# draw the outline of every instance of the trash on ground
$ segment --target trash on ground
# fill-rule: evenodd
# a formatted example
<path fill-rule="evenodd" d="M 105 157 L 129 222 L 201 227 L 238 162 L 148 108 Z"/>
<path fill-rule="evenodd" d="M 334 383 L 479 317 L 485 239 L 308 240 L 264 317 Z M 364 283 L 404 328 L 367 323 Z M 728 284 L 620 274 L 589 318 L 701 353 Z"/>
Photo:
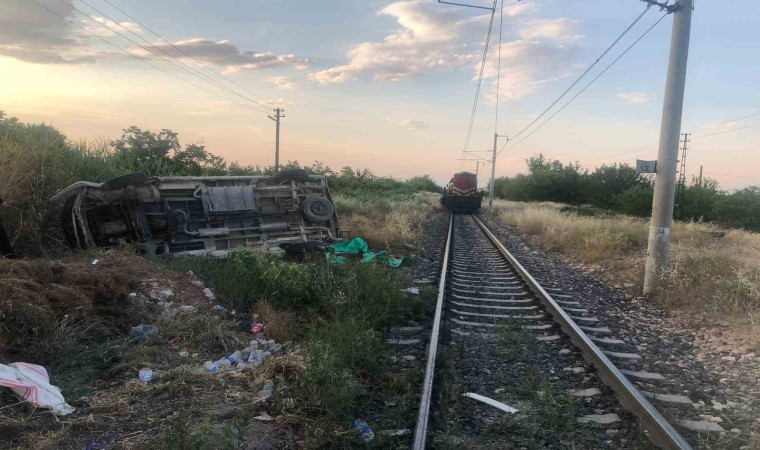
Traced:
<path fill-rule="evenodd" d="M 354 422 L 354 429 L 360 430 L 362 439 L 366 442 L 371 442 L 374 438 L 374 433 L 367 423 L 363 420 L 357 418 Z"/>
<path fill-rule="evenodd" d="M 176 308 L 178 313 L 183 314 L 192 313 L 196 311 L 197 307 L 190 305 L 181 305 Z"/>
<path fill-rule="evenodd" d="M 211 373 L 215 373 L 219 371 L 219 366 L 217 366 L 214 362 L 210 361 L 206 361 L 204 364 L 204 367 L 210 371 Z"/>
<path fill-rule="evenodd" d="M 404 289 L 404 292 L 414 295 L 419 295 L 420 293 L 420 289 L 417 287 L 410 287 L 406 289 Z"/>
<path fill-rule="evenodd" d="M 184 351 L 180 351 L 179 354 L 180 357 L 187 357 L 189 356 L 189 352 L 186 350 L 182 350 Z"/>
<path fill-rule="evenodd" d="M 206 296 L 209 301 L 213 301 L 216 298 L 213 292 L 210 288 L 204 288 L 203 291 L 204 295 Z"/>
<path fill-rule="evenodd" d="M 151 368 L 143 368 L 141 369 L 140 369 L 138 377 L 140 382 L 146 382 L 144 383 L 150 382 L 153 378 L 154 374 Z"/>
<path fill-rule="evenodd" d="M 175 337 L 169 341 L 170 344 L 174 346 L 178 346 L 181 342 L 181 337 L 177 336 Z"/>
<path fill-rule="evenodd" d="M 97 265 L 99 263 L 99 259 L 93 259 L 91 263 L 91 265 Z"/>
<path fill-rule="evenodd" d="M 345 262 L 345 257 L 342 255 L 357 256 L 361 256 L 361 262 L 366 263 L 372 261 L 378 261 L 395 268 L 414 258 L 413 256 L 406 256 L 399 258 L 389 257 L 385 251 L 375 252 L 371 252 L 366 242 L 361 237 L 357 237 L 350 241 L 333 244 L 329 247 L 329 251 L 325 254 L 327 259 L 332 263 L 341 264 Z"/>
<path fill-rule="evenodd" d="M 382 435 L 389 436 L 403 436 L 411 434 L 411 430 L 409 429 L 390 429 L 388 430 L 383 430 L 379 433 Z"/>
<path fill-rule="evenodd" d="M 518 410 L 510 406 L 503 403 L 475 393 L 466 393 L 462 395 L 464 396 L 476 400 L 501 410 L 505 412 L 514 414 L 518 412 Z"/>
<path fill-rule="evenodd" d="M 274 385 L 272 380 L 266 380 L 263 387 L 253 401 L 265 401 L 272 396 L 273 390 Z"/>
<path fill-rule="evenodd" d="M 152 325 L 141 324 L 130 329 L 130 336 L 141 339 L 146 340 L 158 336 L 159 332 L 158 328 Z"/>
<path fill-rule="evenodd" d="M 66 403 L 64 398 L 59 389 L 49 383 L 49 376 L 45 368 L 38 365 L 21 362 L 8 364 L 0 364 L 0 385 L 10 388 L 16 395 L 38 407 L 50 408 L 55 415 L 66 415 L 72 413 L 75 409 Z"/>
<path fill-rule="evenodd" d="M 264 325 L 263 323 L 257 323 L 255 324 L 254 324 L 251 330 L 251 332 L 255 334 L 258 333 L 262 332 Z"/>
<path fill-rule="evenodd" d="M 256 420 L 265 421 L 272 421 L 275 419 L 274 418 L 265 412 L 260 415 L 253 418 Z"/>

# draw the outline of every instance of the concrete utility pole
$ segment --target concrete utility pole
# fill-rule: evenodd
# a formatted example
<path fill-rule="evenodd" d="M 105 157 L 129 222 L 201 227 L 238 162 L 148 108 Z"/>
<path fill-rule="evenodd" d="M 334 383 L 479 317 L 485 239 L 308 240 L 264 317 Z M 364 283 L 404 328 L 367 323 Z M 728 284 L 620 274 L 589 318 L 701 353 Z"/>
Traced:
<path fill-rule="evenodd" d="M 507 136 L 501 135 L 494 133 L 494 141 L 492 153 L 492 159 L 491 163 L 492 167 L 491 174 L 489 189 L 489 212 L 493 213 L 493 202 L 495 186 L 495 172 L 497 152 L 497 142 L 499 137 L 503 137 L 508 139 Z"/>
<path fill-rule="evenodd" d="M 643 294 L 647 295 L 653 291 L 660 271 L 669 267 L 669 258 L 678 154 L 683 106 L 693 4 L 693 0 L 678 0 L 674 7 L 674 14 L 669 63 L 666 84 L 660 136 L 652 212 L 649 235 Z"/>
<path fill-rule="evenodd" d="M 274 171 L 277 172 L 279 171 L 280 135 L 280 119 L 285 117 L 284 113 L 284 109 L 278 108 L 274 108 L 275 116 L 267 115 L 270 119 L 276 122 L 276 139 L 275 158 L 275 162 Z"/>
<path fill-rule="evenodd" d="M 703 166 L 700 166 L 699 179 L 699 185 L 700 189 L 702 187 L 703 171 Z"/>

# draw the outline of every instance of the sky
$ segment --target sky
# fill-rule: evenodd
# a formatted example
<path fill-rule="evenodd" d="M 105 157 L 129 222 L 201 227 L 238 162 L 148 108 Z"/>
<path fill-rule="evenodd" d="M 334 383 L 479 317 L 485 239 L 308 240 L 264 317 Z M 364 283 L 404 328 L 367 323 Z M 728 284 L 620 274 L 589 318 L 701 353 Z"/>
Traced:
<path fill-rule="evenodd" d="M 281 160 L 309 164 L 318 160 L 335 169 L 349 166 L 399 178 L 429 173 L 442 184 L 460 169 L 475 171 L 476 162 L 462 160 L 491 11 L 443 4 L 430 0 L 289 0 L 1 0 L 0 11 L 0 110 L 23 121 L 52 123 L 73 140 L 117 138 L 131 125 L 155 131 L 165 128 L 178 132 L 183 144 L 202 143 L 213 153 L 243 164 L 273 165 L 275 128 L 268 116 L 275 105 L 282 106 Z M 495 134 L 514 136 L 550 105 L 647 7 L 640 0 L 505 0 L 500 47 L 498 11 L 468 149 L 486 158 Z M 726 190 L 760 184 L 760 87 L 760 33 L 760 1 L 732 0 L 730 8 L 715 0 L 698 0 L 694 12 L 682 132 L 693 133 L 687 156 L 687 179 L 699 173 L 700 166 Z M 539 153 L 591 169 L 606 164 L 656 158 L 672 20 L 669 15 L 554 119 L 520 143 L 531 127 L 501 153 L 496 166 L 497 177 L 526 172 L 525 159 Z M 653 6 L 558 107 L 595 77 L 665 13 Z M 493 0 L 462 0 L 472 5 L 489 6 Z M 496 118 L 496 79 L 499 83 L 498 122 Z"/>

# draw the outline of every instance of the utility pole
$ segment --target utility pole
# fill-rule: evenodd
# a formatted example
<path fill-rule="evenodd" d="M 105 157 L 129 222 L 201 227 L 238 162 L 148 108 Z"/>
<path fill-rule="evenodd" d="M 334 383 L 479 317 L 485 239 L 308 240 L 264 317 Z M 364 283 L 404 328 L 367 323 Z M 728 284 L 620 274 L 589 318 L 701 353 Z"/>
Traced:
<path fill-rule="evenodd" d="M 671 10 L 674 14 L 669 61 L 663 108 L 652 212 L 649 235 L 643 294 L 647 295 L 652 292 L 657 281 L 660 271 L 669 267 L 669 257 L 673 216 L 674 200 L 679 141 L 684 97 L 693 4 L 693 0 L 678 0 Z"/>
<path fill-rule="evenodd" d="M 492 167 L 491 174 L 489 189 L 489 212 L 493 213 L 493 202 L 495 186 L 495 172 L 497 152 L 497 142 L 499 137 L 508 138 L 507 136 L 503 135 L 499 135 L 498 133 L 494 133 L 494 140 L 492 154 L 492 159 L 491 163 Z"/>
<path fill-rule="evenodd" d="M 279 171 L 280 136 L 280 119 L 285 117 L 284 113 L 284 109 L 278 108 L 274 108 L 275 116 L 268 115 L 267 117 L 276 122 L 276 132 L 275 155 L 275 162 L 274 171 L 275 173 Z"/>
<path fill-rule="evenodd" d="M 699 187 L 702 188 L 703 171 L 703 167 L 701 164 L 700 168 L 699 177 Z"/>
<path fill-rule="evenodd" d="M 680 162 L 679 178 L 678 181 L 676 197 L 677 198 L 676 205 L 679 217 L 681 217 L 683 213 L 686 182 L 686 159 L 687 145 L 688 147 L 690 133 L 682 133 L 683 138 L 682 151 Z"/>

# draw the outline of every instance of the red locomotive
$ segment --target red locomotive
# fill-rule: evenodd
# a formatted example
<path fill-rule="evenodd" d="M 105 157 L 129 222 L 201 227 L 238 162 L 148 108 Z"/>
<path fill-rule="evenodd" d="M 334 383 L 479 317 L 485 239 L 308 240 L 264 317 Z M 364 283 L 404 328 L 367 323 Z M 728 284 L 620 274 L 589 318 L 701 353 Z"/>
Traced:
<path fill-rule="evenodd" d="M 464 172 L 460 173 L 456 173 L 444 190 L 441 200 L 442 204 L 448 209 L 456 213 L 471 213 L 480 209 L 482 201 L 484 195 L 482 190 L 478 190 L 477 185 L 477 175 L 469 172 Z"/>

